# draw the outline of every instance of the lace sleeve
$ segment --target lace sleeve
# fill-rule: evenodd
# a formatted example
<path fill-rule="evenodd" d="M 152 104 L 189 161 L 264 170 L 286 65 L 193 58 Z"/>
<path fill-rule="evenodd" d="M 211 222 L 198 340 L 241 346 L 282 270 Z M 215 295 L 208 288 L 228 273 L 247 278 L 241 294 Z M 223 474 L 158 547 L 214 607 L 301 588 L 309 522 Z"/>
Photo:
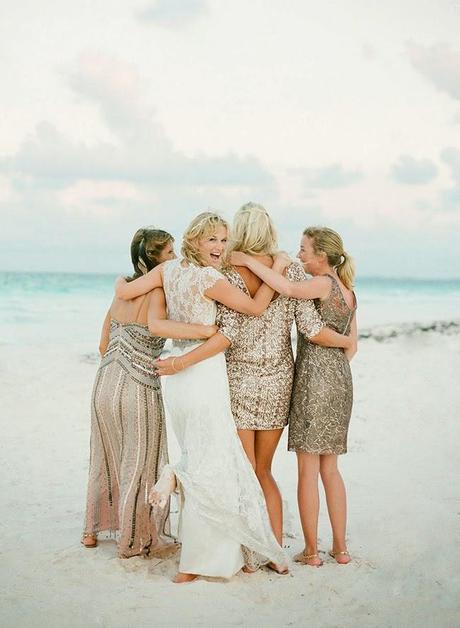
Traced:
<path fill-rule="evenodd" d="M 298 331 L 308 337 L 312 337 L 317 335 L 325 325 L 316 309 L 313 301 L 309 299 L 292 299 L 295 303 L 295 319 Z M 304 281 L 308 279 L 300 264 L 295 263 L 288 267 L 287 278 L 291 281 Z"/>
<path fill-rule="evenodd" d="M 238 337 L 241 326 L 240 321 L 241 314 L 229 308 L 222 304 L 218 304 L 217 310 L 216 323 L 219 328 L 219 332 L 227 338 L 232 344 L 236 339 Z"/>
<path fill-rule="evenodd" d="M 199 281 L 199 290 L 202 296 L 209 288 L 212 288 L 218 280 L 225 279 L 224 275 L 211 266 L 201 269 Z"/>

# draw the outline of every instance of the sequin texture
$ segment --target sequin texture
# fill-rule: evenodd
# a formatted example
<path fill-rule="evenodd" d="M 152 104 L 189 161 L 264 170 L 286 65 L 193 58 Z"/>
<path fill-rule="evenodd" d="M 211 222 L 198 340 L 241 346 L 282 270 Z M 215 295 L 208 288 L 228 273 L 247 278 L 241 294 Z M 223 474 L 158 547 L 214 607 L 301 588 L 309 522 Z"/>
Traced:
<path fill-rule="evenodd" d="M 288 447 L 290 451 L 318 454 L 344 454 L 347 450 L 347 437 L 353 402 L 353 390 L 352 377 L 349 363 L 342 349 L 323 347 L 314 345 L 299 332 L 298 337 L 295 375 L 290 412 Z M 349 334 L 351 322 L 356 306 L 351 311 L 345 301 L 336 279 L 330 274 L 332 282 L 330 296 L 324 300 L 315 300 L 315 305 L 326 325 L 341 334 Z"/>
<path fill-rule="evenodd" d="M 237 429 L 266 430 L 283 428 L 288 422 L 289 407 L 294 371 L 293 353 L 291 343 L 291 330 L 294 319 L 303 333 L 309 336 L 315 336 L 324 326 L 312 301 L 294 299 L 278 296 L 268 307 L 263 316 L 257 317 L 241 314 L 222 305 L 218 306 L 217 322 L 221 331 L 232 343 L 226 353 L 227 368 L 230 388 L 232 411 Z M 232 267 L 223 271 L 229 282 L 248 294 L 247 288 L 240 274 Z M 301 281 L 307 278 L 300 264 L 294 263 L 287 270 L 286 277 L 292 281 Z"/>
<path fill-rule="evenodd" d="M 165 419 L 159 379 L 154 373 L 154 361 L 160 354 L 164 345 L 164 339 L 152 336 L 145 326 L 137 324 L 122 324 L 112 320 L 110 330 L 110 341 L 97 373 L 93 390 L 91 409 L 91 447 L 85 527 L 85 533 L 94 534 L 104 531 L 117 532 L 119 554 L 124 557 L 147 553 L 169 530 L 169 507 L 154 513 L 148 502 L 148 491 L 157 479 L 167 461 Z"/>

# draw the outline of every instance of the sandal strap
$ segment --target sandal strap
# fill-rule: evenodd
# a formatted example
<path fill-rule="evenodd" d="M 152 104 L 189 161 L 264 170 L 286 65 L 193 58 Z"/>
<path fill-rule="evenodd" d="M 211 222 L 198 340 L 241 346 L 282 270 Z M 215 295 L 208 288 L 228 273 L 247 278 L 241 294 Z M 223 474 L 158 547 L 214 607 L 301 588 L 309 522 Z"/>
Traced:
<path fill-rule="evenodd" d="M 349 550 L 333 552 L 332 549 L 329 553 L 330 556 L 336 558 L 334 557 L 342 555 L 346 556 L 349 556 L 349 552 L 347 551 Z"/>

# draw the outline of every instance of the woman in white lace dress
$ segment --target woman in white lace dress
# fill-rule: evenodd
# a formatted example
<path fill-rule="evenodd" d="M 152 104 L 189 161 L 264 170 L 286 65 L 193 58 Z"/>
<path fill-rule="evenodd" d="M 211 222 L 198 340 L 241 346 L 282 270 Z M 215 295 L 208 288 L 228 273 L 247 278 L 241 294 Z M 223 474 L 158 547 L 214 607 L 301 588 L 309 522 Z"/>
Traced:
<path fill-rule="evenodd" d="M 187 582 L 200 575 L 229 578 L 246 565 L 250 570 L 267 561 L 280 565 L 286 562 L 285 554 L 273 535 L 260 485 L 238 437 L 231 410 L 225 358 L 221 352 L 182 371 L 181 356 L 199 343 L 195 341 L 173 341 L 176 375 L 165 380 L 164 397 L 166 406 L 181 449 L 181 459 L 172 469 L 170 476 L 163 476 L 153 494 L 154 501 L 163 502 L 174 488 L 177 479 L 184 501 L 181 517 L 180 535 L 182 543 L 181 560 L 175 582 Z M 183 258 L 165 263 L 138 280 L 128 283 L 118 279 L 116 294 L 122 298 L 132 298 L 160 286 L 165 290 L 169 319 L 192 323 L 213 324 L 216 316 L 216 301 L 241 312 L 258 316 L 266 309 L 274 292 L 263 284 L 253 299 L 230 284 L 216 268 L 220 266 L 227 241 L 227 224 L 218 215 L 208 212 L 194 219 L 184 235 L 182 249 Z M 278 264 L 274 270 L 284 270 Z"/>

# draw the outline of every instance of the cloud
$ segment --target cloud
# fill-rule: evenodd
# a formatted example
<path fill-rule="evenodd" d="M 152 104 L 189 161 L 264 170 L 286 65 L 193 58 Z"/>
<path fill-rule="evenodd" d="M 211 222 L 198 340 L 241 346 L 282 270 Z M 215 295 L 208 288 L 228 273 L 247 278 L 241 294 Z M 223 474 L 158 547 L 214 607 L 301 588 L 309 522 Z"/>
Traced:
<path fill-rule="evenodd" d="M 273 184 L 273 176 L 254 156 L 239 157 L 233 153 L 215 157 L 206 155 L 188 156 L 174 149 L 172 143 L 155 117 L 155 109 L 143 101 L 141 82 L 135 71 L 130 66 L 101 55 L 85 55 L 80 59 L 79 68 L 70 75 L 70 85 L 77 96 L 97 108 L 103 122 L 113 135 L 113 142 L 101 143 L 95 146 L 72 142 L 53 125 L 47 122 L 40 123 L 33 134 L 24 141 L 17 153 L 0 161 L 0 170 L 24 177 L 30 177 L 40 180 L 40 184 L 60 188 L 80 180 L 109 180 L 133 182 L 162 188 L 196 186 L 242 186 L 267 188 Z"/>
<path fill-rule="evenodd" d="M 341 164 L 333 164 L 332 165 L 316 169 L 296 169 L 294 172 L 302 177 L 305 184 L 310 188 L 327 189 L 334 189 L 346 187 L 362 179 L 363 175 L 360 171 L 345 170 Z"/>
<path fill-rule="evenodd" d="M 373 44 L 366 42 L 361 47 L 361 57 L 367 61 L 372 61 L 376 59 L 377 57 L 377 51 Z"/>
<path fill-rule="evenodd" d="M 401 155 L 399 161 L 391 168 L 391 175 L 394 181 L 404 184 L 413 185 L 417 185 L 429 183 L 431 181 L 438 175 L 438 170 L 434 162 L 427 159 L 417 159 L 409 155 Z"/>
<path fill-rule="evenodd" d="M 460 100 L 460 52 L 452 50 L 450 46 L 446 44 L 438 44 L 430 46 L 424 46 L 411 43 L 407 47 L 409 57 L 413 67 L 440 90 L 449 95 L 456 100 Z"/>
<path fill-rule="evenodd" d="M 189 23 L 208 13 L 208 6 L 206 0 L 155 0 L 157 1 L 148 5 L 137 14 L 140 21 L 156 23 L 161 25 L 170 27 L 179 26 Z"/>
<path fill-rule="evenodd" d="M 453 147 L 448 147 L 442 151 L 441 156 L 442 161 L 449 167 L 451 176 L 454 181 L 454 186 L 444 191 L 442 197 L 444 209 L 459 210 L 460 208 L 460 150 Z"/>

